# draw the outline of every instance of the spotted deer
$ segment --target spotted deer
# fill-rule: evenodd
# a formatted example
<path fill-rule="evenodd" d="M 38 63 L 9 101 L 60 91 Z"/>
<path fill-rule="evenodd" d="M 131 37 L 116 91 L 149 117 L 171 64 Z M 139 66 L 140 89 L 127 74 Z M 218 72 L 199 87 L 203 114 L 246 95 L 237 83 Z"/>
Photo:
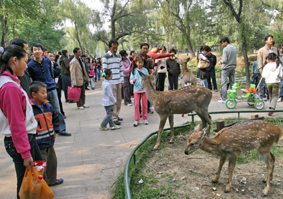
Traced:
<path fill-rule="evenodd" d="M 203 127 L 206 127 L 207 123 L 211 126 L 211 118 L 208 112 L 208 107 L 212 98 L 212 94 L 210 90 L 206 88 L 199 85 L 192 86 L 188 86 L 177 90 L 161 91 L 156 91 L 153 87 L 151 82 L 154 73 L 151 75 L 145 75 L 139 71 L 142 78 L 142 87 L 145 88 L 148 100 L 152 103 L 154 108 L 160 119 L 157 142 L 153 149 L 158 149 L 160 143 L 161 137 L 167 118 L 169 118 L 169 122 L 171 130 L 171 138 L 169 143 L 173 143 L 175 137 L 173 128 L 174 124 L 173 117 L 174 114 L 185 114 L 190 112 L 195 111 L 201 119 Z"/>
<path fill-rule="evenodd" d="M 220 156 L 220 160 L 218 169 L 215 176 L 212 181 L 212 183 L 217 183 L 219 178 L 222 167 L 227 157 L 229 160 L 229 164 L 228 168 L 229 174 L 229 180 L 228 184 L 225 189 L 224 193 L 230 192 L 232 185 L 232 174 L 235 167 L 237 158 L 240 153 L 244 151 L 249 151 L 253 149 L 256 149 L 262 157 L 266 165 L 267 169 L 267 179 L 262 181 L 267 183 L 266 187 L 265 187 L 261 196 L 264 197 L 268 194 L 270 187 L 270 182 L 273 177 L 273 172 L 275 164 L 275 158 L 270 150 L 273 143 L 277 143 L 279 140 L 283 138 L 283 134 L 282 130 L 278 127 L 268 122 L 260 120 L 247 120 L 223 129 L 218 132 L 215 136 L 210 138 L 205 136 L 208 132 L 207 133 L 207 128 L 203 130 L 199 124 L 195 128 L 195 132 L 188 138 L 187 145 L 185 150 L 185 154 L 188 155 L 197 150 L 200 149 L 213 154 Z"/>
<path fill-rule="evenodd" d="M 197 85 L 197 78 L 193 75 L 194 74 L 190 72 L 187 67 L 187 63 L 190 59 L 191 58 L 183 59 L 177 58 L 175 59 L 182 67 L 182 71 L 183 75 L 182 82 L 182 87 L 193 85 Z"/>

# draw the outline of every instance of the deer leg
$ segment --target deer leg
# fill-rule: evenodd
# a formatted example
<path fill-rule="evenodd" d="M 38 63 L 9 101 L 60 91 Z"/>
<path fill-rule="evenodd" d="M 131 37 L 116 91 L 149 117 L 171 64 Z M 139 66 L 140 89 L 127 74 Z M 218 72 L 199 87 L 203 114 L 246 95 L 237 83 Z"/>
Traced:
<path fill-rule="evenodd" d="M 219 179 L 221 171 L 226 159 L 226 155 L 225 157 L 221 157 L 219 164 L 219 166 L 215 176 L 211 182 L 213 183 L 217 183 Z"/>
<path fill-rule="evenodd" d="M 273 161 L 273 166 L 272 170 L 271 177 L 270 181 L 272 181 L 273 177 L 273 173 L 275 165 L 275 156 L 270 152 L 271 157 Z"/>
<path fill-rule="evenodd" d="M 202 110 L 200 111 L 197 112 L 197 113 L 200 118 L 201 118 L 202 122 L 202 128 L 205 128 L 208 123 L 209 125 L 209 127 L 206 135 L 209 137 L 210 137 L 210 128 L 211 124 L 210 115 L 206 112 L 208 111 Z"/>
<path fill-rule="evenodd" d="M 174 133 L 174 115 L 170 115 L 169 118 L 169 122 L 171 130 L 171 138 L 169 142 L 169 144 L 172 144 L 173 143 L 175 138 Z"/>
<path fill-rule="evenodd" d="M 262 192 L 261 197 L 263 197 L 267 196 L 268 193 L 270 188 L 270 182 L 272 178 L 273 172 L 274 167 L 275 159 L 272 153 L 270 152 L 268 153 L 264 152 L 260 152 L 261 156 L 262 156 L 267 167 L 267 177 L 266 184 L 267 184 L 263 191 L 263 194 Z"/>
<path fill-rule="evenodd" d="M 157 150 L 160 144 L 161 139 L 161 135 L 163 131 L 165 123 L 166 123 L 167 116 L 162 116 L 161 118 L 160 116 L 160 121 L 158 133 L 157 142 L 155 146 L 154 145 L 154 150 Z"/>
<path fill-rule="evenodd" d="M 237 156 L 233 156 L 229 158 L 229 166 L 228 170 L 229 174 L 229 181 L 228 185 L 227 185 L 225 190 L 224 193 L 229 193 L 231 189 L 232 185 L 232 174 L 236 164 Z"/>

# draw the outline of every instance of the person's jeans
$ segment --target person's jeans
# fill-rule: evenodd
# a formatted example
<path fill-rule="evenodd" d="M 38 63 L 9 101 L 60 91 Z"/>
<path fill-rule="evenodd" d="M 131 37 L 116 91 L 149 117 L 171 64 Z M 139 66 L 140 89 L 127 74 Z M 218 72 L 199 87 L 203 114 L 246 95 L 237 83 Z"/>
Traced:
<path fill-rule="evenodd" d="M 212 78 L 212 82 L 214 90 L 217 90 L 217 86 L 215 74 L 215 69 L 214 69 L 210 71 L 206 71 L 206 75 L 208 86 L 207 88 L 211 90 L 212 90 L 211 80 Z"/>
<path fill-rule="evenodd" d="M 282 78 L 280 85 L 280 95 L 279 96 L 281 99 L 282 101 L 283 95 L 283 80 Z"/>
<path fill-rule="evenodd" d="M 227 100 L 227 84 L 229 83 L 231 88 L 234 83 L 235 69 L 236 68 L 230 68 L 222 70 L 221 75 L 221 92 L 222 100 L 225 101 Z M 228 79 L 229 77 L 229 81 Z"/>
<path fill-rule="evenodd" d="M 267 85 L 268 90 L 269 94 L 269 99 L 270 103 L 269 108 L 271 108 L 275 109 L 277 104 L 278 97 L 280 84 L 279 83 L 277 84 Z"/>
<path fill-rule="evenodd" d="M 169 74 L 168 78 L 170 87 L 169 86 L 169 90 L 177 90 L 178 88 L 178 76 L 170 76 Z"/>
<path fill-rule="evenodd" d="M 114 127 L 115 125 L 113 121 L 112 115 L 114 107 L 113 105 L 109 106 L 106 106 L 104 107 L 106 111 L 106 115 L 101 124 L 101 126 L 106 127 L 109 122 L 109 124 L 110 127 Z"/>
<path fill-rule="evenodd" d="M 156 89 L 158 91 L 164 91 L 164 84 L 166 76 L 166 73 L 158 73 L 158 79 L 155 81 L 157 82 Z"/>
<path fill-rule="evenodd" d="M 208 86 L 207 79 L 200 79 L 200 85 L 204 86 L 204 87 L 208 88 Z"/>
<path fill-rule="evenodd" d="M 19 199 L 19 191 L 22 183 L 26 168 L 23 164 L 23 160 L 20 153 L 17 153 L 16 149 L 12 140 L 12 137 L 5 137 L 4 140 L 4 145 L 7 152 L 13 160 L 15 168 L 17 179 L 17 198 Z M 34 161 L 37 160 L 43 160 L 40 150 L 36 142 L 34 134 L 28 134 L 28 138 L 30 145 L 31 149 L 30 150 L 31 155 Z"/>
<path fill-rule="evenodd" d="M 100 76 L 101 68 L 97 68 L 97 74 L 98 80 L 100 80 Z"/>
<path fill-rule="evenodd" d="M 124 76 L 124 104 L 126 105 L 131 103 L 131 90 L 130 77 L 128 76 Z"/>
<path fill-rule="evenodd" d="M 89 80 L 90 78 L 91 88 L 95 88 L 94 83 L 94 77 L 90 77 Z"/>
<path fill-rule="evenodd" d="M 260 97 L 261 99 L 266 98 L 270 97 L 269 96 L 269 95 L 266 83 L 265 84 L 265 80 L 263 77 L 261 81 L 259 88 L 260 86 Z"/>
<path fill-rule="evenodd" d="M 66 131 L 66 126 L 65 121 L 63 115 L 60 110 L 59 100 L 58 96 L 57 91 L 56 89 L 52 89 L 54 90 L 47 91 L 47 99 L 52 106 L 57 112 L 59 119 L 59 123 L 60 133 L 65 133 Z"/>
<path fill-rule="evenodd" d="M 71 80 L 70 76 L 66 75 L 61 75 L 62 83 L 62 87 L 64 88 L 62 88 L 64 92 L 65 98 L 66 101 L 68 97 L 68 87 L 72 86 L 71 85 Z"/>

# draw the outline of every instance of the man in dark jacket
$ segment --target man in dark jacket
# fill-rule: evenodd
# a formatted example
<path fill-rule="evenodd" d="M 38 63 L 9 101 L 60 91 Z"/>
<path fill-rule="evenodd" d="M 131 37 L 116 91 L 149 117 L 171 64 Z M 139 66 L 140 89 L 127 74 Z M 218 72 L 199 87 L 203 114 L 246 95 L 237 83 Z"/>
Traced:
<path fill-rule="evenodd" d="M 18 77 L 20 81 L 20 83 L 22 87 L 26 92 L 28 95 L 30 99 L 31 97 L 31 95 L 29 91 L 29 87 L 31 83 L 31 80 L 30 75 L 28 71 L 28 69 L 26 69 L 23 76 L 18 76 Z M 11 46 L 13 43 L 13 45 L 17 45 L 21 47 L 25 50 L 28 55 L 29 53 L 28 46 L 27 42 L 21 39 L 17 38 L 16 38 L 10 41 Z"/>
<path fill-rule="evenodd" d="M 47 98 L 50 103 L 57 112 L 59 119 L 60 127 L 60 131 L 57 135 L 70 136 L 71 134 L 66 132 L 66 126 L 63 115 L 62 114 L 60 110 L 60 108 L 57 91 L 56 89 L 56 85 L 53 79 L 53 73 L 51 60 L 48 58 L 44 58 L 42 55 L 42 49 L 43 49 L 41 45 L 37 43 L 35 43 L 31 48 L 32 51 L 35 57 L 34 60 L 32 60 L 27 64 L 29 73 L 33 81 L 40 81 L 47 85 Z"/>
<path fill-rule="evenodd" d="M 169 90 L 177 90 L 178 88 L 178 78 L 181 73 L 180 65 L 175 61 L 174 57 L 176 53 L 176 51 L 175 49 L 171 49 L 170 51 L 171 55 L 166 61 L 167 68 L 168 72 L 169 88 Z"/>
<path fill-rule="evenodd" d="M 217 59 L 215 55 L 213 55 L 210 47 L 206 48 L 208 49 L 204 49 L 209 53 L 206 55 L 207 59 L 211 62 L 210 63 L 209 67 L 206 68 L 206 76 L 208 84 L 208 89 L 212 90 L 211 80 L 212 78 L 213 87 L 215 92 L 217 92 L 217 85 L 215 75 L 215 66 L 217 62 Z"/>

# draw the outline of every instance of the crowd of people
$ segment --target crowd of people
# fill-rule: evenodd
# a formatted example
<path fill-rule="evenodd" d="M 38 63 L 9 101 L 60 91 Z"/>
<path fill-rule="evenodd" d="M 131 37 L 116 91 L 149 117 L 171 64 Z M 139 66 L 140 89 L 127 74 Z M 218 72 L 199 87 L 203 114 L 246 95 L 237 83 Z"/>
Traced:
<path fill-rule="evenodd" d="M 68 87 L 75 87 L 80 89 L 80 95 L 77 104 L 78 111 L 87 108 L 85 90 L 95 89 L 95 83 L 103 78 L 101 104 L 105 109 L 106 115 L 98 128 L 103 131 L 108 130 L 108 124 L 111 130 L 120 129 L 123 118 L 119 117 L 123 98 L 125 106 L 134 106 L 134 127 L 139 126 L 142 117 L 144 125 L 148 125 L 148 113 L 154 113 L 154 108 L 147 98 L 146 91 L 142 84 L 141 73 L 148 75 L 154 73 L 157 81 L 153 83 L 156 90 L 162 93 L 165 89 L 165 79 L 168 78 L 168 90 L 178 89 L 178 81 L 181 74 L 181 68 L 175 57 L 177 51 L 173 48 L 168 51 L 165 46 L 153 45 L 150 51 L 148 43 L 141 43 L 140 52 L 130 51 L 130 55 L 124 50 L 118 51 L 118 42 L 113 39 L 109 41 L 108 50 L 102 57 L 91 58 L 83 54 L 80 48 L 74 48 L 72 56 L 66 49 L 55 53 L 50 52 L 38 43 L 34 43 L 30 48 L 32 54 L 28 60 L 29 48 L 27 42 L 21 39 L 13 39 L 8 47 L 0 49 L 0 123 L 1 131 L 5 136 L 5 148 L 13 160 L 17 176 L 17 198 L 25 170 L 33 166 L 33 160 L 48 160 L 44 180 L 51 186 L 63 183 L 63 179 L 57 179 L 57 160 L 55 151 L 53 146 L 57 135 L 64 136 L 72 136 L 66 131 L 65 114 L 61 97 L 62 89 L 66 103 L 75 103 L 68 98 Z M 260 97 L 265 101 L 269 98 L 270 102 L 269 109 L 274 110 L 278 101 L 283 100 L 283 74 L 278 49 L 274 47 L 273 35 L 267 35 L 265 39 L 266 45 L 258 51 L 258 57 L 252 68 L 252 83 L 259 84 Z M 224 103 L 227 99 L 227 88 L 235 83 L 235 70 L 237 63 L 237 49 L 231 45 L 229 40 L 226 36 L 220 41 L 223 47 L 223 57 L 219 63 L 222 64 L 221 81 L 221 96 L 220 103 Z M 217 62 L 216 56 L 212 54 L 212 49 L 208 46 L 202 46 L 197 61 L 207 62 L 207 67 L 198 69 L 197 76 L 200 80 L 201 85 L 211 90 L 218 91 L 215 76 L 215 66 Z"/>

